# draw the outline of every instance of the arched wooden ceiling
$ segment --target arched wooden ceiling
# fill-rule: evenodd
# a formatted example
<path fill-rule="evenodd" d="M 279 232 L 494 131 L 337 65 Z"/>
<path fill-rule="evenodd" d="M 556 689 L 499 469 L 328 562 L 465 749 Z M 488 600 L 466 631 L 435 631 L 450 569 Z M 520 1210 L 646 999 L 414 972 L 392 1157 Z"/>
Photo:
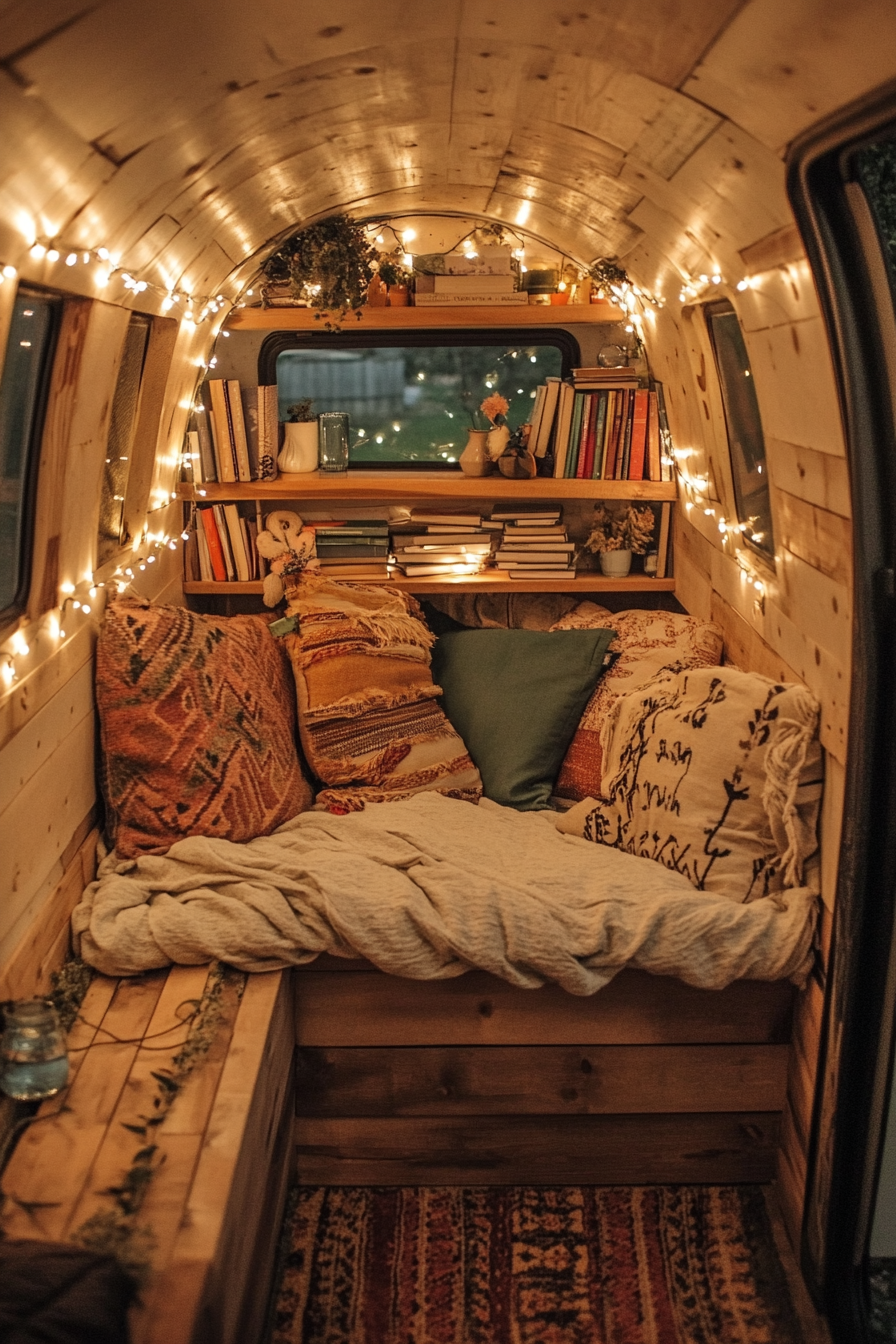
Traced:
<path fill-rule="evenodd" d="M 251 0 L 16 0 L 0 6 L 0 258 L 46 279 L 47 263 L 28 262 L 28 248 L 36 237 L 58 236 L 75 245 L 116 249 L 124 265 L 157 282 L 213 292 L 237 275 L 247 275 L 275 239 L 309 219 L 343 209 L 355 215 L 455 212 L 521 224 L 579 258 L 619 254 L 648 285 L 671 267 L 684 273 L 734 263 L 736 251 L 788 222 L 781 153 L 794 135 L 829 111 L 896 74 L 896 22 L 888 0 L 659 0 L 544 3 L 540 0 Z"/>

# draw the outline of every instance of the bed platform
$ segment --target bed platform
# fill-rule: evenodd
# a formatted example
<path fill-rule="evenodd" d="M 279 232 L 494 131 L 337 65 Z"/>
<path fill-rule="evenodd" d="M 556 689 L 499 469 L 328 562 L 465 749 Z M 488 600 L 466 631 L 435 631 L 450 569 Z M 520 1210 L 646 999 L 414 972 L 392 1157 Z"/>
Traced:
<path fill-rule="evenodd" d="M 722 991 L 697 990 L 676 979 L 626 969 L 594 996 L 577 998 L 554 986 L 525 991 L 480 971 L 449 980 L 417 982 L 382 974 L 369 964 L 323 957 L 295 974 L 297 1046 L 296 1135 L 298 1178 L 301 1184 L 530 1184 L 766 1181 L 772 1179 L 784 1096 L 794 988 L 789 982 L 738 981 Z"/>

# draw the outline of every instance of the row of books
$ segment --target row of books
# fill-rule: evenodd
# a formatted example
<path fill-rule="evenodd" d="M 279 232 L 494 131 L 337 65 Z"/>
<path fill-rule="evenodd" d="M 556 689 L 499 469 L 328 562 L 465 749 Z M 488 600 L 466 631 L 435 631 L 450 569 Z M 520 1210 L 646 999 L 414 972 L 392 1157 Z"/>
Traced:
<path fill-rule="evenodd" d="M 536 458 L 554 457 L 554 478 L 599 480 L 670 481 L 674 478 L 662 385 L 656 382 L 649 388 L 641 387 L 634 368 L 615 369 L 577 368 L 570 382 L 551 377 L 537 390 L 532 416 L 529 445 Z"/>
<path fill-rule="evenodd" d="M 276 385 L 242 388 L 238 379 L 208 379 L 200 389 L 201 409 L 197 405 L 192 428 L 188 432 L 188 453 L 193 467 L 194 481 L 227 483 L 276 479 L 279 442 L 279 411 Z"/>
<path fill-rule="evenodd" d="M 196 541 L 191 563 L 198 569 L 198 578 L 205 582 L 248 582 L 262 578 L 262 564 L 255 544 L 258 531 L 256 520 L 242 517 L 235 503 L 207 505 L 197 510 Z"/>
<path fill-rule="evenodd" d="M 526 291 L 518 289 L 518 277 L 513 264 L 511 248 L 502 246 L 482 247 L 479 252 L 466 255 L 444 255 L 439 262 L 445 271 L 428 272 L 419 268 L 427 262 L 427 258 L 419 258 L 415 264 L 414 302 L 416 306 L 499 306 L 528 305 L 529 297 Z"/>
<path fill-rule="evenodd" d="M 535 506 L 495 509 L 489 517 L 462 513 L 432 513 L 416 509 L 400 522 L 377 520 L 332 520 L 307 524 L 315 530 L 317 559 L 327 577 L 366 580 L 389 578 L 397 571 L 409 578 L 426 578 L 470 576 L 494 567 L 516 580 L 551 579 L 575 574 L 576 547 L 562 521 L 562 508 Z M 205 581 L 228 582 L 261 579 L 265 570 L 255 548 L 258 525 L 255 519 L 242 518 L 235 503 L 199 506 L 194 546 L 188 549 L 188 575 Z M 667 570 L 671 503 L 659 504 L 656 577 L 664 578 Z"/>

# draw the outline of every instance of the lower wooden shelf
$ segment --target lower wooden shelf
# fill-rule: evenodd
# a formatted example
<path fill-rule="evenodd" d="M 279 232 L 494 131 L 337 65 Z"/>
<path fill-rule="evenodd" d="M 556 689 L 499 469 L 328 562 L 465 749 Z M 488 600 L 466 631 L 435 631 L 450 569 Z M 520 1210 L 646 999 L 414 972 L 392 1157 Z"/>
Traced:
<path fill-rule="evenodd" d="M 459 588 L 466 591 L 559 593 L 672 592 L 676 586 L 674 578 L 657 579 L 641 575 L 620 579 L 607 578 L 596 572 L 579 573 L 573 576 L 560 575 L 551 579 L 513 580 L 506 571 L 495 570 L 488 574 L 473 576 L 418 578 L 366 578 L 361 576 L 343 581 L 387 585 L 418 594 L 448 593 Z M 262 582 L 226 582 L 184 581 L 183 593 L 227 596 L 262 595 Z"/>

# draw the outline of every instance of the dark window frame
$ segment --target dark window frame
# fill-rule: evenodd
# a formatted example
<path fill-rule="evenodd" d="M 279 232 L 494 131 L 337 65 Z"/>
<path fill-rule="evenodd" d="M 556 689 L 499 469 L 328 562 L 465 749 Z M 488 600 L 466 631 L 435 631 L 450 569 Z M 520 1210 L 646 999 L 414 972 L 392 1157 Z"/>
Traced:
<path fill-rule="evenodd" d="M 807 1282 L 828 1316 L 836 1343 L 870 1341 L 867 1258 L 889 1092 L 892 1084 L 896 969 L 896 717 L 891 688 L 896 641 L 896 434 L 892 409 L 896 385 L 886 353 L 886 331 L 894 316 L 882 307 L 879 275 L 886 270 L 869 252 L 850 190 L 856 179 L 854 159 L 862 148 L 896 131 L 896 83 L 891 83 L 819 123 L 795 142 L 787 158 L 787 186 L 815 279 L 834 363 L 847 448 L 853 519 L 853 647 L 845 800 L 832 944 L 808 1158 L 807 1194 L 800 1251 Z"/>
<path fill-rule="evenodd" d="M 0 612 L 0 632 L 12 625 L 26 610 L 33 572 L 38 477 L 45 424 L 65 297 L 61 293 L 28 283 L 19 283 L 13 303 L 23 296 L 52 301 L 48 342 L 39 374 L 27 446 L 27 452 L 23 483 L 20 499 L 22 509 L 18 582 L 13 601 Z M 4 349 L 4 368 L 6 354 Z"/>
<path fill-rule="evenodd" d="M 258 356 L 258 380 L 260 385 L 275 384 L 277 359 L 280 354 L 291 350 L 354 349 L 493 345 L 497 347 L 525 344 L 553 346 L 561 352 L 561 378 L 569 377 L 573 368 L 581 364 L 580 347 L 577 338 L 563 327 L 505 327 L 343 330 L 329 333 L 325 331 L 293 332 L 284 330 L 272 332 L 262 342 Z M 358 469 L 384 471 L 433 471 L 455 473 L 460 471 L 458 463 L 421 462 L 367 462 L 349 465 L 349 471 Z"/>
<path fill-rule="evenodd" d="M 744 524 L 749 520 L 742 515 L 742 499 L 743 485 L 732 448 L 732 426 L 729 414 L 729 398 L 724 370 L 720 355 L 712 317 L 716 314 L 734 315 L 749 362 L 749 353 L 746 349 L 742 324 L 734 304 L 726 297 L 700 305 L 708 338 L 712 352 L 726 430 L 727 449 L 736 516 L 739 524 Z M 754 541 L 747 530 L 739 534 L 744 544 L 756 558 L 762 561 L 774 571 L 775 567 L 774 533 L 771 515 L 771 495 L 767 464 L 767 454 L 765 454 L 766 470 L 765 482 L 769 503 L 769 525 L 772 544 L 768 547 Z M 757 396 L 756 403 L 759 431 L 765 451 L 765 437 Z M 755 398 L 755 380 L 753 390 Z M 750 373 L 753 378 L 751 365 Z"/>

